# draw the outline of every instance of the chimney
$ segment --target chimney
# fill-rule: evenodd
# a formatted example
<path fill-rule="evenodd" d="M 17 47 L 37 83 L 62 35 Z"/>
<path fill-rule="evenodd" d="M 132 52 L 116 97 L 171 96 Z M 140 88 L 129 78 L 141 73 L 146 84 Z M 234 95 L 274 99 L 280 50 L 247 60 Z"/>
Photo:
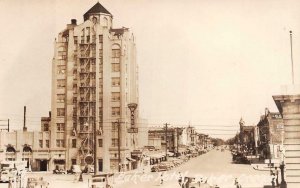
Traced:
<path fill-rule="evenodd" d="M 77 25 L 77 20 L 75 19 L 71 19 L 71 24 L 73 25 Z"/>

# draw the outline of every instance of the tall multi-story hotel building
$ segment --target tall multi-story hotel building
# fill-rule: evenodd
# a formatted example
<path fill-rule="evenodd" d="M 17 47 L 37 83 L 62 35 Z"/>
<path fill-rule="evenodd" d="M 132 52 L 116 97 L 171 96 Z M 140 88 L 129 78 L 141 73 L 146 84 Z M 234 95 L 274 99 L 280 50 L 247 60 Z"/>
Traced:
<path fill-rule="evenodd" d="M 95 143 L 97 150 L 97 158 L 92 160 L 97 163 L 98 171 L 110 171 L 117 170 L 121 166 L 126 169 L 134 168 L 134 164 L 135 160 L 131 158 L 131 152 L 139 146 L 137 133 L 132 133 L 127 130 L 133 126 L 138 127 L 139 122 L 138 109 L 134 113 L 135 124 L 131 124 L 131 113 L 128 107 L 129 103 L 138 103 L 138 76 L 136 58 L 136 48 L 133 34 L 126 27 L 118 28 L 113 28 L 113 15 L 103 7 L 100 3 L 96 3 L 93 7 L 84 14 L 84 22 L 80 24 L 73 18 L 64 30 L 59 33 L 54 45 L 54 56 L 52 66 L 52 79 L 51 124 L 50 129 L 51 133 L 50 146 L 53 152 L 58 152 L 62 160 L 55 160 L 59 163 L 65 164 L 67 169 L 73 164 L 85 165 L 88 162 L 86 156 L 93 156 Z M 118 125 L 120 125 L 119 138 L 118 135 Z M 96 139 L 93 138 L 96 133 Z M 120 137 L 120 143 L 117 141 Z M 120 156 L 118 155 L 120 147 Z"/>

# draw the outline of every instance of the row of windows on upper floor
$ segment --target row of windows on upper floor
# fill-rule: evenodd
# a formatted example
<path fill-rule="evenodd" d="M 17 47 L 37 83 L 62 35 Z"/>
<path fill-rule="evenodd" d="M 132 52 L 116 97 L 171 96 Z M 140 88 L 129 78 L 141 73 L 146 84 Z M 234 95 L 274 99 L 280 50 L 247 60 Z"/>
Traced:
<path fill-rule="evenodd" d="M 85 68 L 81 68 L 80 70 L 80 73 L 88 73 L 93 76 L 96 77 L 94 76 L 96 75 L 91 73 L 96 73 L 96 68 L 94 67 L 91 68 L 89 67 Z M 111 71 L 114 72 L 120 72 L 121 70 L 120 64 L 118 63 L 112 63 L 111 66 Z M 63 65 L 61 65 L 57 67 L 57 75 L 65 75 L 66 71 L 66 67 Z M 80 79 L 84 79 L 84 77 L 90 76 L 87 74 L 80 74 Z M 79 71 L 75 70 L 73 72 L 74 78 L 76 77 L 77 79 L 77 72 Z M 99 72 L 102 73 L 103 69 L 102 65 L 99 69 Z"/>
<path fill-rule="evenodd" d="M 64 79 L 57 79 L 57 89 L 62 89 L 66 87 L 66 80 Z M 111 86 L 116 87 L 120 86 L 120 77 L 112 77 L 111 82 L 112 80 L 111 85 Z M 99 82 L 100 87 L 104 86 L 103 85 L 103 82 L 101 78 L 100 77 Z M 77 89 L 78 85 L 77 84 L 73 84 L 73 89 Z M 91 81 L 87 83 L 91 83 L 87 85 L 85 86 L 89 86 L 91 85 L 92 87 L 92 83 Z M 126 86 L 127 84 L 127 78 L 126 80 Z M 80 86 L 83 87 L 82 83 Z"/>
<path fill-rule="evenodd" d="M 111 101 L 120 101 L 121 97 L 121 96 L 120 92 L 112 92 L 111 95 Z M 61 103 L 65 102 L 65 94 L 57 94 L 57 102 Z M 80 101 L 84 101 L 84 98 L 96 98 L 95 94 L 92 94 L 88 96 L 84 95 L 86 96 L 82 96 L 82 100 Z M 102 102 L 102 96 L 100 96 L 101 100 Z M 77 100 L 76 101 L 77 103 Z"/>
<path fill-rule="evenodd" d="M 111 115 L 114 116 L 120 116 L 121 114 L 121 108 L 119 107 L 112 107 L 111 110 Z M 65 108 L 57 108 L 57 117 L 64 117 L 65 115 Z M 102 108 L 99 108 L 99 115 L 101 115 L 102 117 L 103 112 Z M 57 127 L 61 129 L 58 130 L 62 131 L 64 129 L 61 127 Z M 84 111 L 83 112 L 84 114 Z"/>

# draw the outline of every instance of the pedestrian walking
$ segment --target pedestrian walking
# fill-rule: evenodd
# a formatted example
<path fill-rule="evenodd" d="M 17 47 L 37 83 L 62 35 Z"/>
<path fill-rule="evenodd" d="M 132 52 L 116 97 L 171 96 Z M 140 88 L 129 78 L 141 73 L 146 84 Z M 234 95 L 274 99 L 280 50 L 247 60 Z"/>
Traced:
<path fill-rule="evenodd" d="M 272 182 L 271 180 L 272 186 L 272 188 L 275 188 L 275 172 L 274 174 L 272 170 L 271 176 Z"/>
<path fill-rule="evenodd" d="M 279 171 L 277 167 L 275 167 L 275 171 L 276 181 L 276 186 L 279 186 L 279 179 L 278 181 L 279 175 Z"/>
<path fill-rule="evenodd" d="M 182 176 L 180 172 L 179 173 L 178 182 L 181 188 L 182 184 Z"/>
<path fill-rule="evenodd" d="M 163 185 L 163 180 L 164 182 L 163 177 L 163 173 L 161 173 L 160 181 L 160 185 Z"/>

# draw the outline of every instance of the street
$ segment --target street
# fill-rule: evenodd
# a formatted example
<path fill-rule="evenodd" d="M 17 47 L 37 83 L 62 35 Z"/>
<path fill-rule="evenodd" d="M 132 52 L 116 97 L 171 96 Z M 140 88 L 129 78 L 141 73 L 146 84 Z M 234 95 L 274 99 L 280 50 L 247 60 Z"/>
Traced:
<path fill-rule="evenodd" d="M 148 188 L 160 186 L 161 177 L 163 177 L 163 184 L 159 187 L 169 187 L 171 188 L 180 187 L 178 183 L 178 177 L 179 171 L 183 176 L 196 177 L 199 181 L 202 177 L 203 182 L 207 181 L 211 185 L 217 185 L 221 187 L 234 187 L 235 177 L 242 186 L 243 187 L 262 187 L 271 184 L 269 172 L 263 171 L 255 171 L 250 165 L 240 164 L 231 164 L 231 153 L 226 149 L 223 153 L 219 150 L 212 150 L 212 151 L 192 159 L 185 163 L 167 172 L 163 172 L 163 176 L 161 176 L 161 172 L 148 172 L 143 174 L 139 172 L 130 172 L 120 175 L 116 175 L 114 182 L 115 183 L 114 187 L 121 188 L 130 188 L 139 187 Z M 91 181 L 91 175 L 83 175 L 83 182 L 74 182 L 74 175 L 55 175 L 49 172 L 46 173 L 38 172 L 33 173 L 28 173 L 26 177 L 42 177 L 51 184 L 49 187 L 70 187 L 75 188 L 84 187 L 88 187 Z M 0 188 L 9 186 L 7 183 L 1 183 Z"/>

